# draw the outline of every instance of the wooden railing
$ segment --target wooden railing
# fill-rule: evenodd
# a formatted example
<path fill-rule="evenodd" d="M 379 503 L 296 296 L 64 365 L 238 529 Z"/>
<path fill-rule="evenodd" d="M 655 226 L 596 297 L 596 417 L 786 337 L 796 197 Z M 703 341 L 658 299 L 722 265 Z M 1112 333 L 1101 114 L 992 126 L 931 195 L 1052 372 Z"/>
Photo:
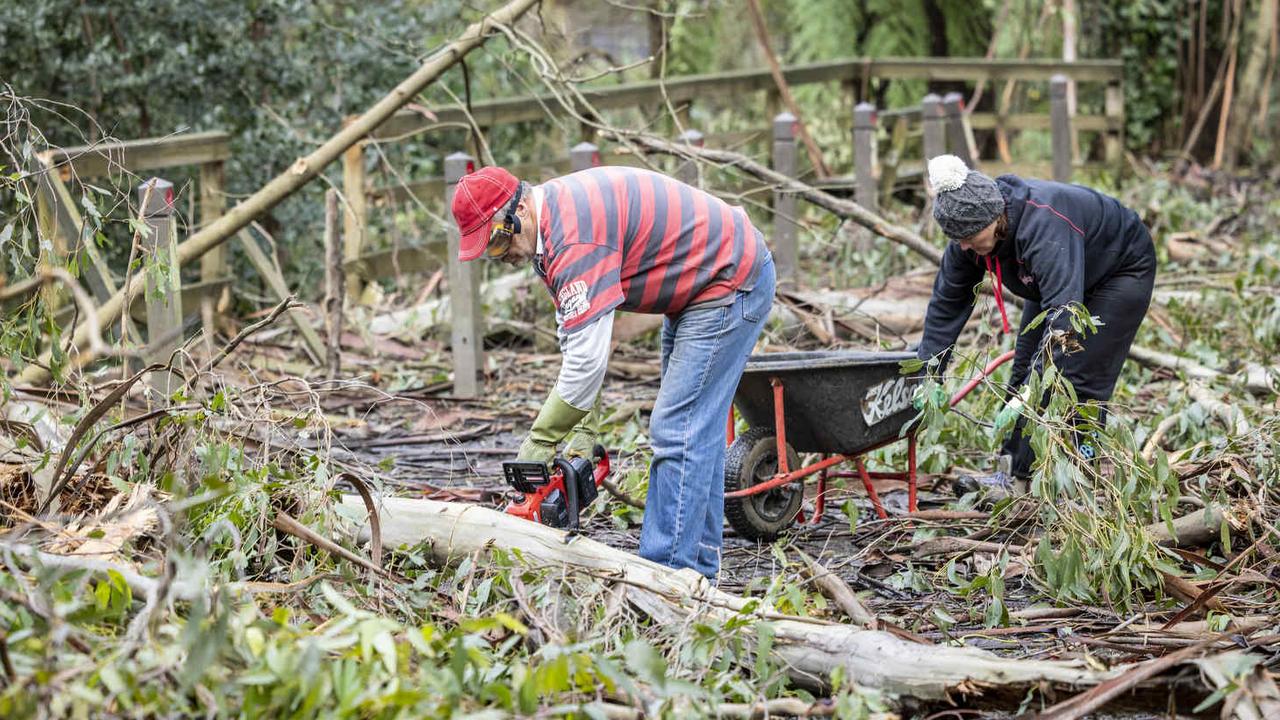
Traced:
<path fill-rule="evenodd" d="M 67 184 L 103 176 L 134 176 L 144 171 L 156 171 L 185 166 L 198 165 L 199 210 L 196 227 L 202 227 L 222 216 L 226 208 L 225 161 L 231 157 L 229 137 L 225 132 L 205 132 L 48 150 L 39 156 L 46 172 L 41 172 L 37 201 L 45 235 L 54 239 L 51 262 L 65 263 L 67 254 L 75 248 L 91 260 L 85 272 L 91 291 L 100 303 L 115 293 L 117 281 L 92 239 L 85 236 L 85 224 Z M 211 338 L 216 315 L 228 309 L 230 282 L 226 245 L 220 245 L 201 256 L 200 282 L 183 284 L 176 267 L 165 269 L 171 276 L 163 291 L 136 294 L 126 321 L 127 331 L 137 339 L 142 337 L 132 322 L 146 320 L 148 355 L 161 360 L 181 343 L 184 316 L 197 310 Z M 138 185 L 137 194 L 144 221 L 153 230 L 143 239 L 157 259 L 169 256 L 177 239 L 173 184 L 157 176 Z M 279 301 L 290 294 L 278 266 L 245 230 L 238 237 L 247 258 L 261 276 L 268 291 Z M 317 362 L 324 357 L 323 343 L 301 314 L 292 313 L 308 351 Z"/>
<path fill-rule="evenodd" d="M 1021 80 L 1047 85 L 1055 77 L 1068 82 L 1104 85 L 1103 114 L 1078 113 L 1055 130 L 1073 135 L 1080 131 L 1101 133 L 1105 139 L 1102 163 L 1117 169 L 1122 158 L 1124 119 L 1121 61 L 1115 60 L 1088 60 L 1066 63 L 1056 60 L 1011 60 L 952 58 L 854 58 L 786 67 L 782 72 L 792 86 L 820 83 L 838 83 L 846 88 L 866 84 L 871 78 L 983 81 Z M 729 98 L 741 103 L 753 93 L 773 94 L 777 89 L 768 70 L 748 70 L 690 76 L 579 90 L 585 102 L 571 100 L 573 112 L 585 116 L 608 110 L 670 103 L 686 116 L 689 105 Z M 371 187 L 365 171 L 364 149 L 356 146 L 344 156 L 344 190 L 347 200 L 344 222 L 344 260 L 359 266 L 349 279 L 351 292 L 357 289 L 360 271 L 381 265 L 374 259 L 360 259 L 367 244 L 369 207 L 414 200 L 435 205 L 444 194 L 444 177 L 413 180 L 383 187 Z M 544 94 L 476 101 L 468 108 L 453 106 L 431 108 L 431 116 L 408 110 L 399 112 L 372 135 L 368 142 L 398 142 L 440 126 L 458 125 L 488 129 L 503 124 L 544 120 L 567 112 L 556 95 Z M 1054 130 L 1052 114 L 1029 113 L 1001 114 L 966 111 L 958 94 L 940 100 L 956 125 L 952 132 L 952 150 L 971 145 L 972 131 Z M 1009 164 L 974 158 L 993 174 L 1009 171 L 1070 177 L 1070 162 L 1057 157 L 1057 165 Z M 911 134 L 923 126 L 921 106 L 871 112 L 875 123 L 905 124 Z M 567 172 L 571 159 L 567 155 L 509 167 L 520 177 Z M 772 128 L 759 128 L 723 136 L 706 137 L 708 146 L 727 146 L 748 138 L 768 139 Z M 605 164 L 638 164 L 638 158 L 600 148 Z M 827 188 L 851 193 L 857 184 L 855 175 L 821 183 Z M 891 179 L 918 176 L 920 164 L 890 168 Z M 874 158 L 871 166 L 873 173 L 882 178 L 880 158 Z M 581 140 L 594 140 L 589 130 Z M 777 105 L 766 98 L 765 105 Z"/>
<path fill-rule="evenodd" d="M 785 67 L 782 73 L 791 86 L 835 82 L 847 85 L 861 84 L 871 79 L 919 79 L 939 81 L 986 81 L 1019 80 L 1046 82 L 1056 74 L 1080 83 L 1102 83 L 1119 87 L 1124 70 L 1119 60 L 1082 60 L 1069 63 L 1053 60 L 943 58 L 851 58 Z M 580 112 L 652 105 L 667 102 L 678 104 L 728 98 L 739 98 L 749 93 L 773 91 L 776 87 L 769 70 L 761 69 L 685 76 L 604 87 L 578 89 L 590 106 L 575 107 Z M 402 111 L 378 129 L 373 139 L 384 140 L 406 136 L 445 123 L 469 123 L 472 119 L 482 128 L 518 122 L 546 119 L 548 111 L 562 112 L 558 99 L 551 94 L 476 101 L 467 109 L 456 107 L 431 108 L 434 120 L 414 111 Z"/>
<path fill-rule="evenodd" d="M 981 81 L 1019 80 L 1037 83 L 1049 91 L 1050 113 L 1002 114 L 968 112 L 959 93 L 925 96 L 919 106 L 882 111 L 861 102 L 850 113 L 855 174 L 814 183 L 832 192 L 852 193 L 860 204 L 875 209 L 882 193 L 892 191 L 895 180 L 918 176 L 926 158 L 949 151 L 993 174 L 1010 171 L 1046 175 L 1065 181 L 1071 178 L 1073 137 L 1079 130 L 1103 135 L 1102 165 L 1118 169 L 1122 156 L 1124 124 L 1122 65 L 1119 61 L 996 60 L 947 58 L 877 59 L 858 58 L 788 67 L 782 72 L 791 86 L 836 82 L 856 98 L 871 78 Z M 453 293 L 452 314 L 453 343 L 462 352 L 455 364 L 455 391 L 477 392 L 483 324 L 475 295 L 478 268 L 456 262 L 456 228 L 415 246 L 386 249 L 365 254 L 369 209 L 410 200 L 447 209 L 451 188 L 471 157 L 457 152 L 446 161 L 446 176 L 375 188 L 367 182 L 363 147 L 356 146 L 344 156 L 344 190 L 346 197 L 344 261 L 352 291 L 362 282 L 410 272 L 435 270 L 447 264 Z M 688 126 L 690 104 L 729 99 L 736 103 L 750 102 L 751 93 L 775 94 L 775 81 L 765 69 L 701 75 L 580 90 L 582 100 L 565 99 L 549 94 L 484 100 L 462 107 L 435 107 L 430 114 L 403 110 L 378 129 L 366 143 L 401 142 L 441 126 L 460 125 L 484 131 L 503 124 L 547 120 L 552 113 L 589 117 L 614 109 L 672 104 Z M 1053 154 L 1049 165 L 1005 164 L 978 158 L 973 131 L 1050 130 Z M 638 157 L 590 144 L 590 130 L 568 155 L 508 167 L 518 176 L 533 179 L 601 164 L 636 165 Z M 773 192 L 775 216 L 771 246 L 778 261 L 780 282 L 794 277 L 799 227 L 794 220 L 794 196 Z M 784 113 L 775 117 L 770 127 L 739 133 L 735 139 L 753 138 L 771 142 L 770 153 L 775 170 L 794 177 L 803 175 L 795 149 L 794 118 Z M 1066 87 L 1069 82 L 1103 85 L 1102 114 L 1067 115 Z M 901 139 L 919 132 L 922 154 L 915 164 L 901 160 Z M 892 152 L 882 159 L 877 143 L 881 123 L 889 123 Z M 695 136 L 712 147 L 728 138 Z M 695 181 L 687 163 L 675 172 Z M 777 107 L 776 98 L 763 98 L 764 107 Z"/>
<path fill-rule="evenodd" d="M 73 180 L 82 181 L 104 176 L 132 175 L 142 171 L 199 165 L 200 222 L 210 223 L 225 211 L 224 163 L 230 156 L 229 137 L 223 132 L 207 132 L 50 150 L 39 154 L 36 199 L 42 234 L 50 240 L 49 246 L 41 251 L 42 264 L 65 266 L 72 251 L 83 255 L 83 274 L 92 294 L 101 303 L 115 294 L 118 280 L 100 253 L 80 212 L 80 206 L 66 185 Z M 125 318 L 124 333 L 141 343 L 143 337 L 134 323 L 146 317 L 148 356 L 160 360 L 181 342 L 182 307 L 211 308 L 202 314 L 208 330 L 212 331 L 213 308 L 226 305 L 229 283 L 225 252 L 220 249 L 202 258 L 200 284 L 183 288 L 176 282 L 167 293 L 139 293 Z M 143 220 L 155 230 L 143 239 L 157 258 L 168 255 L 177 226 L 172 220 L 172 186 L 159 179 L 147 191 L 139 190 L 139 202 L 147 198 Z"/>
<path fill-rule="evenodd" d="M 849 113 L 854 163 L 852 176 L 810 181 L 832 192 L 853 194 L 859 203 L 873 209 L 901 178 L 918 178 L 923 160 L 950 151 L 994 174 L 1009 169 L 1068 179 L 1072 174 L 1071 136 L 1078 131 L 1102 133 L 1103 164 L 1118 166 L 1122 155 L 1124 119 L 1121 64 L 1117 61 L 982 60 L 931 58 L 927 59 L 851 59 L 784 68 L 789 84 L 838 83 L 855 98 L 870 78 L 988 81 L 1019 80 L 1048 86 L 1050 113 L 999 114 L 966 112 L 960 94 L 924 96 L 918 106 L 883 110 L 861 102 Z M 466 110 L 456 107 L 432 108 L 433 117 L 403 111 L 343 156 L 344 264 L 353 290 L 365 281 L 449 268 L 456 393 L 463 396 L 478 394 L 483 330 L 478 293 L 478 266 L 456 262 L 456 227 L 413 246 L 365 253 L 369 209 L 412 199 L 446 209 L 452 187 L 475 161 L 463 153 L 453 153 L 444 161 L 445 176 L 379 188 L 371 187 L 365 171 L 366 144 L 403 141 L 441 124 L 462 123 L 484 129 L 507 123 L 545 120 L 549 113 L 566 112 L 555 97 L 544 95 L 478 101 Z M 38 200 L 46 235 L 55 239 L 54 254 L 78 248 L 89 256 L 88 284 L 100 301 L 114 294 L 116 279 L 83 235 L 84 224 L 66 184 L 68 180 L 199 165 L 199 223 L 207 224 L 225 212 L 223 164 L 231 155 L 225 133 L 210 132 L 54 150 L 44 153 Z M 729 98 L 735 103 L 753 102 L 750 93 L 775 93 L 772 77 L 764 70 L 692 76 L 581 90 L 586 101 L 572 110 L 581 114 L 671 102 L 687 121 L 689 105 Z M 202 256 L 200 283 L 161 299 L 147 312 L 152 324 L 179 322 L 182 307 L 202 306 L 206 323 L 227 298 L 228 276 L 224 246 Z M 810 176 L 796 147 L 794 118 L 782 112 L 767 127 L 708 137 L 688 130 L 679 141 L 712 146 L 736 146 L 744 141 L 767 142 L 774 169 L 793 178 Z M 1050 130 L 1054 157 L 1049 168 L 1008 167 L 977 157 L 973 131 Z M 519 176 L 535 179 L 601 164 L 635 165 L 638 157 L 591 144 L 590 133 L 566 155 L 510 167 Z M 794 277 L 799 226 L 794 222 L 796 197 L 771 190 L 775 216 L 772 244 L 783 280 Z M 1104 84 L 1103 113 L 1068 116 L 1064 92 L 1068 82 Z M 290 292 L 276 264 L 245 231 L 239 237 L 248 258 L 278 299 Z M 157 205 L 149 196 L 147 221 L 168 236 L 177 224 L 163 218 L 172 212 L 171 198 Z M 302 316 L 293 315 L 308 351 L 317 361 L 324 356 L 322 342 Z M 902 160 L 902 138 L 919 135 L 922 153 L 914 160 Z M 698 182 L 697 168 L 686 162 L 673 171 L 686 182 Z M 887 127 L 891 152 L 880 153 L 878 139 Z M 151 339 L 174 329 L 147 327 Z M 776 99 L 757 99 L 766 107 L 776 107 Z M 150 189 L 167 189 L 160 179 Z"/>

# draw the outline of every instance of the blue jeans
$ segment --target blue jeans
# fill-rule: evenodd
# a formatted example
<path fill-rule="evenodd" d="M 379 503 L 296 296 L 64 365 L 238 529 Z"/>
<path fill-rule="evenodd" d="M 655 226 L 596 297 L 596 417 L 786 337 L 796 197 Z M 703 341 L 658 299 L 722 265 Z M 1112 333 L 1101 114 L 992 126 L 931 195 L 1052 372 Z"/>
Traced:
<path fill-rule="evenodd" d="M 661 383 L 650 422 L 650 437 L 653 454 L 639 549 L 640 556 L 673 568 L 692 568 L 711 579 L 718 573 L 722 541 L 726 420 L 742 371 L 768 316 L 774 298 L 775 270 L 772 257 L 765 260 L 754 288 L 747 292 L 737 292 L 731 305 L 690 309 L 663 321 Z"/>

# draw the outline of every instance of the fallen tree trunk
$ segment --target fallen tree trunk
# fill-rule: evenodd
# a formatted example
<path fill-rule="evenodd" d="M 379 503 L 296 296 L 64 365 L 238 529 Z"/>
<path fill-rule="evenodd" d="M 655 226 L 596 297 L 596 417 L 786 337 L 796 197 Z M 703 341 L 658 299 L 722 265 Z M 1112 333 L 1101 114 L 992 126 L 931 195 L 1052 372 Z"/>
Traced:
<path fill-rule="evenodd" d="M 315 177 L 327 166 L 393 115 L 396 111 L 471 51 L 485 42 L 492 27 L 511 24 L 535 4 L 538 0 L 513 0 L 505 6 L 467 28 L 460 37 L 437 51 L 416 71 L 365 112 L 309 155 L 298 159 L 293 165 L 222 216 L 177 246 L 177 263 L 183 266 L 224 242 Z M 97 310 L 97 331 L 102 332 L 119 316 L 124 307 L 125 298 L 137 293 L 136 285 L 142 276 L 140 272 L 126 277 L 120 289 Z M 38 362 L 28 365 L 18 379 L 19 384 L 38 385 L 48 381 L 51 355 L 45 352 Z M 83 353 L 92 333 L 86 322 L 75 333 L 72 345 Z"/>
<path fill-rule="evenodd" d="M 1226 510 L 1220 507 L 1210 506 L 1174 519 L 1172 534 L 1166 522 L 1158 522 L 1147 526 L 1146 530 L 1150 537 L 1158 544 L 1181 547 L 1204 546 L 1220 538 L 1223 525 L 1235 530 L 1243 528 L 1248 516 L 1247 508 L 1233 507 Z"/>
<path fill-rule="evenodd" d="M 864 287 L 841 290 L 790 292 L 775 301 L 771 313 L 786 328 L 800 328 L 804 319 L 786 303 L 788 297 L 830 314 L 834 325 L 848 326 L 855 322 L 868 327 L 865 333 L 873 335 L 878 330 L 892 334 L 905 335 L 920 330 L 923 326 L 931 278 L 926 279 L 928 284 L 921 284 L 919 277 L 902 276 L 891 280 L 878 287 Z M 372 317 L 365 326 L 371 334 L 415 341 L 431 331 L 449 327 L 451 298 L 444 296 Z M 489 306 L 500 306 L 517 300 L 519 291 L 530 287 L 535 294 L 541 292 L 532 285 L 538 283 L 529 272 L 517 271 L 491 279 L 482 285 L 480 294 Z M 615 317 L 613 337 L 615 345 L 662 326 L 662 315 L 620 313 Z M 500 321 L 490 322 L 489 333 L 499 329 Z M 534 302 L 546 302 L 541 297 Z"/>
<path fill-rule="evenodd" d="M 569 537 L 561 531 L 479 506 L 408 498 L 383 498 L 380 507 L 383 545 L 387 547 L 424 544 L 436 563 L 449 563 L 494 547 L 517 551 L 530 564 L 564 566 L 622 584 L 630 601 L 658 623 L 683 623 L 696 614 L 711 620 L 727 620 L 746 610 L 748 599 L 720 591 L 692 570 L 676 571 L 584 537 Z M 776 634 L 773 652 L 794 682 L 809 687 L 823 687 L 837 667 L 861 685 L 919 698 L 940 699 L 954 692 L 978 687 L 1005 686 L 1024 688 L 1045 684 L 1061 686 L 1095 685 L 1113 674 L 1097 671 L 1080 662 L 1004 659 L 979 649 L 921 645 L 900 639 L 891 634 L 853 626 L 757 611 L 759 617 L 770 620 Z M 364 511 L 363 502 L 356 496 L 344 496 L 343 503 Z"/>
<path fill-rule="evenodd" d="M 1250 363 L 1246 364 L 1241 374 L 1234 375 L 1209 368 L 1187 358 L 1135 345 L 1130 348 L 1129 357 L 1142 364 L 1155 367 L 1160 367 L 1185 374 L 1189 379 L 1206 381 L 1229 382 L 1236 377 L 1245 389 L 1254 394 L 1263 395 L 1275 393 L 1280 386 L 1280 368 L 1270 368 Z"/>

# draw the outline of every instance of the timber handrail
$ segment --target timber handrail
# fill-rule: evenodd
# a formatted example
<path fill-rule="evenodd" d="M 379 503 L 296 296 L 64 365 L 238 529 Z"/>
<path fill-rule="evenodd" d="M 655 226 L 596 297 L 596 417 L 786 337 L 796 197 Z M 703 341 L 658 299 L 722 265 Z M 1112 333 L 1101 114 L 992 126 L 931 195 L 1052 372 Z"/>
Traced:
<path fill-rule="evenodd" d="M 57 169 L 63 182 L 75 177 L 85 178 L 108 175 L 115 171 L 135 173 L 142 171 L 188 165 L 200 165 L 228 160 L 231 156 L 229 134 L 221 131 L 210 131 L 115 142 L 105 142 L 73 147 L 52 149 L 40 154 L 41 158 Z"/>
<path fill-rule="evenodd" d="M 790 86 L 816 83 L 861 81 L 865 77 L 896 79 L 959 80 L 1048 80 L 1057 73 L 1077 82 L 1121 83 L 1123 76 L 1123 63 L 1118 60 L 1081 60 L 1066 62 L 1056 59 L 999 59 L 936 57 L 925 58 L 849 58 L 783 67 L 783 74 Z M 718 96 L 736 96 L 746 92 L 773 90 L 774 80 L 766 68 L 674 77 L 610 86 L 578 88 L 584 98 L 597 109 L 610 109 L 670 101 L 676 103 Z M 557 98 L 551 93 L 475 101 L 470 105 L 470 115 L 479 126 L 485 127 L 546 118 L 547 108 L 557 106 Z M 433 119 L 413 110 L 401 110 L 371 134 L 374 139 L 392 139 L 445 123 L 469 123 L 467 111 L 458 106 L 431 107 Z"/>

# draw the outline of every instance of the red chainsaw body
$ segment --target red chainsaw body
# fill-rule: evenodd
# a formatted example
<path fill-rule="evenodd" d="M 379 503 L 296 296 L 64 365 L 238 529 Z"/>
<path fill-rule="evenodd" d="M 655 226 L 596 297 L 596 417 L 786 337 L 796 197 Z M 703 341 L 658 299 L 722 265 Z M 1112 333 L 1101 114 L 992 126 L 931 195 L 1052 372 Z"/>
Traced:
<path fill-rule="evenodd" d="M 597 448 L 594 464 L 585 458 L 555 459 L 551 473 L 540 463 L 503 463 L 507 482 L 519 493 L 505 508 L 506 513 L 552 527 L 577 528 L 577 513 L 597 495 L 596 490 L 610 473 L 610 458 L 603 448 Z M 584 500 L 579 507 L 578 498 Z"/>

